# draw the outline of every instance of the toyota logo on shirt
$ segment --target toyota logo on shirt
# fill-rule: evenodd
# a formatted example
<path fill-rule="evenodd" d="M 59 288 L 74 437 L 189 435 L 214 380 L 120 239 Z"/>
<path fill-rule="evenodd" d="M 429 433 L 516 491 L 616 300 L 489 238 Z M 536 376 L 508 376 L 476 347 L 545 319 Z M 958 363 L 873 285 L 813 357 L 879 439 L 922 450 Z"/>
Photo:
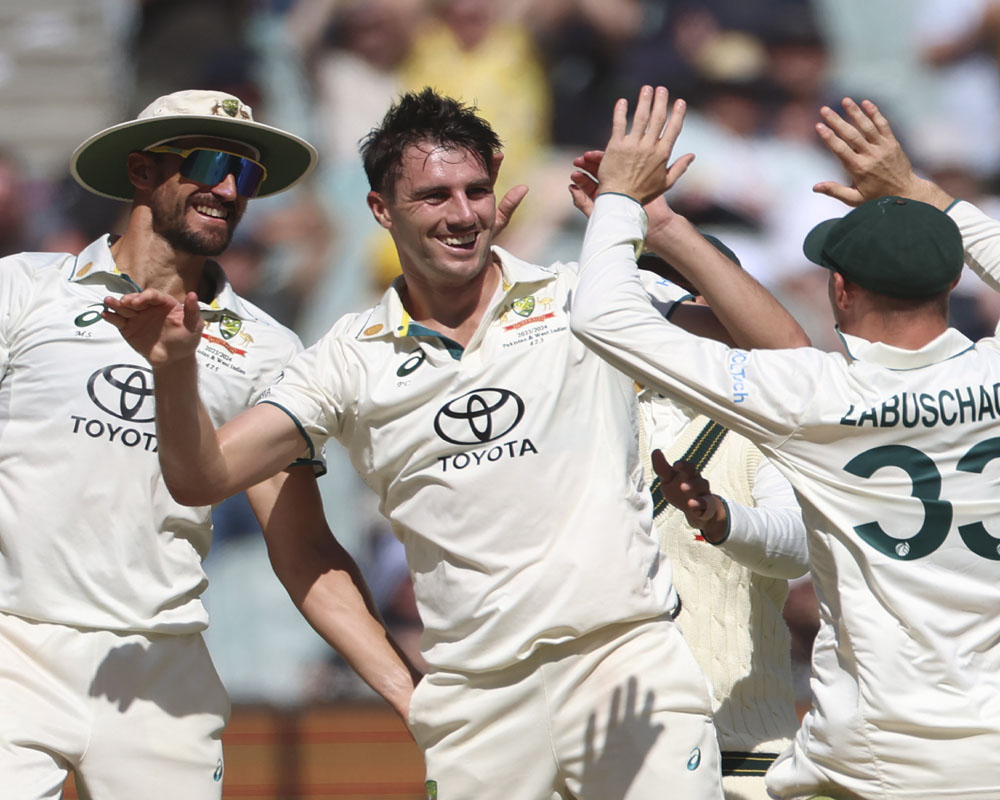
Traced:
<path fill-rule="evenodd" d="M 469 392 L 450 401 L 438 411 L 434 421 L 434 428 L 439 437 L 450 443 L 460 445 L 475 445 L 490 442 L 505 436 L 518 425 L 524 415 L 524 402 L 518 395 L 506 389 L 490 388 L 481 388 Z"/>
<path fill-rule="evenodd" d="M 87 391 L 94 404 L 107 413 L 119 419 L 134 423 L 152 422 L 155 418 L 155 407 L 153 397 L 153 374 L 150 368 L 127 364 L 115 364 L 98 370 L 90 376 L 87 385 Z"/>

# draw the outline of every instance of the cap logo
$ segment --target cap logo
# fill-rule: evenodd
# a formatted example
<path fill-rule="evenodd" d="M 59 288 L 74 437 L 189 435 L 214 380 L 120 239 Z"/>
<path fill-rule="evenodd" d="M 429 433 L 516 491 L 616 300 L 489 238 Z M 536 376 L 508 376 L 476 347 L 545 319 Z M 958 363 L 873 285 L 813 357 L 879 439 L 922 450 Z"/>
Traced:
<path fill-rule="evenodd" d="M 212 114 L 220 116 L 224 114 L 234 118 L 251 119 L 249 113 L 245 111 L 242 104 L 239 100 L 227 98 L 216 103 L 212 109 Z"/>

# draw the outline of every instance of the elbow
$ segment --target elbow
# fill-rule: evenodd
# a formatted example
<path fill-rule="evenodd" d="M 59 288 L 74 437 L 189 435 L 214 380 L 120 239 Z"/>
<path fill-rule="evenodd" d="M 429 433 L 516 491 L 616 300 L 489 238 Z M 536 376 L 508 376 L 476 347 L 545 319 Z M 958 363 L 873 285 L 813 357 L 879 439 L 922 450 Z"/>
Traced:
<path fill-rule="evenodd" d="M 210 506 L 218 503 L 225 499 L 225 495 L 215 490 L 211 484 L 207 483 L 172 480 L 165 475 L 164 477 L 167 488 L 172 498 L 181 505 L 192 507 Z"/>
<path fill-rule="evenodd" d="M 585 341 L 589 341 L 593 340 L 593 333 L 595 318 L 585 304 L 574 303 L 571 310 L 570 317 L 569 326 L 572 333 L 579 338 Z"/>

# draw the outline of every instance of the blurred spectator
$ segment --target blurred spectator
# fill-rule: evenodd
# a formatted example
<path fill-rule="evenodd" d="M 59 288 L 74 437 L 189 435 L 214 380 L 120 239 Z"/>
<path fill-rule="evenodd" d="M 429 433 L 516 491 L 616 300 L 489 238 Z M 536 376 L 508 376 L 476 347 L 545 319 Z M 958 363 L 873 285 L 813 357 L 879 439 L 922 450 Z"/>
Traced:
<path fill-rule="evenodd" d="M 1000 64 L 997 59 L 1000 42 L 1000 3 L 995 0 L 920 0 L 914 4 L 918 54 L 931 69 L 929 101 L 926 106 L 934 111 L 922 115 L 914 130 L 913 153 L 918 160 L 946 158 L 950 163 L 967 168 L 981 175 L 996 175 L 1000 169 L 1000 140 L 994 133 L 1000 126 Z"/>
<path fill-rule="evenodd" d="M 91 242 L 104 233 L 120 233 L 124 228 L 129 207 L 127 203 L 94 195 L 81 187 L 71 176 L 66 175 L 62 180 L 50 184 L 43 189 L 46 212 L 40 215 L 37 226 L 40 249 L 44 251 L 78 253 Z"/>
<path fill-rule="evenodd" d="M 28 196 L 28 183 L 21 162 L 12 152 L 0 151 L 0 256 L 8 255 L 34 249 L 34 243 L 29 243 L 28 226 L 32 210 L 27 202 Z"/>
<path fill-rule="evenodd" d="M 501 193 L 514 184 L 530 180 L 533 166 L 544 154 L 549 143 L 551 97 L 547 77 L 530 32 L 520 21 L 503 15 L 501 0 L 431 0 L 432 15 L 417 33 L 412 52 L 403 67 L 403 81 L 407 89 L 414 90 L 429 86 L 444 94 L 476 106 L 491 123 L 504 144 L 505 164 L 498 189 Z"/>
<path fill-rule="evenodd" d="M 133 111 L 137 112 L 153 98 L 184 88 L 216 89 L 236 94 L 252 107 L 258 105 L 258 98 L 245 88 L 253 55 L 246 43 L 245 26 L 251 4 L 250 0 L 141 0 L 131 51 L 134 74 L 134 90 Z"/>

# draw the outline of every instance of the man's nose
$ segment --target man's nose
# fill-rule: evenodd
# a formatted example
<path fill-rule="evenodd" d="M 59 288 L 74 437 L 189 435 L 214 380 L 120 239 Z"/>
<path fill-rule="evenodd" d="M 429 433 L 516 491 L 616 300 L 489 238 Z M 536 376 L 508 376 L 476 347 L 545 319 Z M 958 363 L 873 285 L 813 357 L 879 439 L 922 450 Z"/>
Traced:
<path fill-rule="evenodd" d="M 452 201 L 449 205 L 449 222 L 461 225 L 470 225 L 474 223 L 476 219 L 476 214 L 468 197 L 462 193 L 452 197 Z"/>
<path fill-rule="evenodd" d="M 236 181 L 236 179 L 233 173 L 228 173 L 223 180 L 212 187 L 212 193 L 223 199 L 230 201 L 235 200 L 238 195 Z"/>

